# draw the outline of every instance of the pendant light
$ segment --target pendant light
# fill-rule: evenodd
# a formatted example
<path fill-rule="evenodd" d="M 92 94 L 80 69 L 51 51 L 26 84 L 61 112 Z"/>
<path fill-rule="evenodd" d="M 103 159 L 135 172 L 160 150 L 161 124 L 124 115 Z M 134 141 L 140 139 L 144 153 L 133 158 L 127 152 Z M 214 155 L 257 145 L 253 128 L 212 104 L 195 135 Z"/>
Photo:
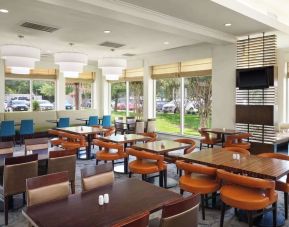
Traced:
<path fill-rule="evenodd" d="M 98 67 L 102 69 L 103 76 L 104 74 L 107 80 L 118 80 L 120 75 L 122 75 L 122 71 L 126 68 L 127 64 L 126 59 L 116 58 L 104 58 L 98 60 Z"/>

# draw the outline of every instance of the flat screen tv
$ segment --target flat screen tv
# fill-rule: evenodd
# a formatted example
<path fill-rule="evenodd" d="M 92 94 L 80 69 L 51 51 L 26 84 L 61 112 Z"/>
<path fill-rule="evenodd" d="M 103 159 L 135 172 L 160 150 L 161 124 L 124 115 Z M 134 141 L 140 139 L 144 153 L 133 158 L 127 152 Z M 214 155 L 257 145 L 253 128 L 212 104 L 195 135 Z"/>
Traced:
<path fill-rule="evenodd" d="M 271 67 L 257 67 L 259 68 L 255 68 L 243 69 L 237 70 L 237 87 L 239 87 L 239 89 L 260 89 L 269 88 L 269 87 L 272 83 L 273 72 L 273 68 Z"/>

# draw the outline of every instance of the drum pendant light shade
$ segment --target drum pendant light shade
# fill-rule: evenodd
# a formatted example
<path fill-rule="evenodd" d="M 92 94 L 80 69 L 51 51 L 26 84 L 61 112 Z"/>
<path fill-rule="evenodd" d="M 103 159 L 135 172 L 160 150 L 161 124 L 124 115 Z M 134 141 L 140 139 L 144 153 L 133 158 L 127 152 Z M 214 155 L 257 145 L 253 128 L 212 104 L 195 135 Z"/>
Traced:
<path fill-rule="evenodd" d="M 113 58 L 104 58 L 98 60 L 98 67 L 102 69 L 102 72 L 104 76 L 105 74 L 106 80 L 118 80 L 120 75 L 121 75 L 123 70 L 126 68 L 127 64 L 127 63 L 125 59 Z"/>
<path fill-rule="evenodd" d="M 0 48 L 1 52 L 1 58 L 5 60 L 5 63 L 6 67 L 10 69 L 12 73 L 17 74 L 29 74 L 31 69 L 35 69 L 35 62 L 40 60 L 40 49 L 34 47 L 22 45 L 14 45 L 10 44 L 12 45 L 5 45 Z"/>

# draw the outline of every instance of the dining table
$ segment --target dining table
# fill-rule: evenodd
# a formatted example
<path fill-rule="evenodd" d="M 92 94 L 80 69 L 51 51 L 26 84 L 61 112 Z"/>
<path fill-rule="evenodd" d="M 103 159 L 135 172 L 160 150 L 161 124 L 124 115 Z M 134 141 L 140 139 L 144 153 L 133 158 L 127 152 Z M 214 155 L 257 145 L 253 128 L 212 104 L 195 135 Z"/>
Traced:
<path fill-rule="evenodd" d="M 105 137 L 99 137 L 99 139 L 108 142 L 124 144 L 124 148 L 126 148 L 128 144 L 134 144 L 139 141 L 147 141 L 151 139 L 152 138 L 147 136 L 136 134 L 127 134 L 123 135 L 117 134 L 118 135 L 113 135 Z M 114 166 L 114 171 L 118 173 L 123 173 L 127 174 L 128 172 L 128 158 L 125 158 L 124 160 L 124 164 Z"/>
<path fill-rule="evenodd" d="M 93 140 L 95 135 L 98 134 L 104 134 L 108 129 L 101 127 L 82 126 L 73 126 L 75 127 L 70 127 L 56 128 L 56 130 L 63 131 L 63 132 L 75 134 L 85 136 L 86 140 L 87 140 L 87 144 L 85 158 L 83 159 L 93 159 L 95 155 L 91 154 L 91 150 L 92 140 Z"/>
<path fill-rule="evenodd" d="M 201 130 L 208 133 L 213 133 L 221 136 L 222 145 L 225 141 L 225 137 L 228 135 L 235 135 L 240 133 L 240 131 L 232 129 L 224 128 L 205 128 Z"/>
<path fill-rule="evenodd" d="M 103 226 L 101 227 L 111 226 L 133 215 L 146 211 L 153 213 L 161 209 L 164 204 L 175 201 L 181 198 L 181 195 L 163 188 L 155 186 L 146 182 L 135 179 L 127 179 L 123 181 L 115 182 L 112 184 L 86 192 L 71 195 L 67 198 L 38 205 L 25 208 L 22 211 L 24 216 L 33 226 L 44 227 L 56 227 L 61 226 L 72 227 L 79 227 L 83 226 L 88 227 L 94 227 Z M 98 196 L 106 193 L 109 195 L 109 203 L 102 205 L 98 205 Z M 196 204 L 198 204 L 198 195 L 196 195 Z"/>

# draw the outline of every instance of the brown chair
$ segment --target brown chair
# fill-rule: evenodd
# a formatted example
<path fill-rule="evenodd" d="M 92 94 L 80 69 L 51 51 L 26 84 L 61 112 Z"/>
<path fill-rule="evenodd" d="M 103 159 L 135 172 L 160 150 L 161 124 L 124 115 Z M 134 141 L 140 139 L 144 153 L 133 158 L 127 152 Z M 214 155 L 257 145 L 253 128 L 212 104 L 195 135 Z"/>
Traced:
<path fill-rule="evenodd" d="M 220 226 L 223 227 L 224 217 L 226 205 L 233 207 L 236 209 L 246 210 L 248 213 L 248 222 L 250 227 L 253 226 L 253 212 L 263 210 L 267 207 L 272 205 L 273 219 L 273 226 L 276 227 L 277 209 L 277 203 L 278 195 L 275 191 L 275 183 L 274 181 L 255 178 L 236 174 L 224 171 L 225 170 L 217 170 L 217 177 L 221 180 L 223 184 L 220 190 L 221 199 L 223 203 L 221 213 Z M 262 213 L 256 213 L 256 216 L 258 216 Z"/>
<path fill-rule="evenodd" d="M 147 121 L 146 132 L 150 133 L 151 131 L 152 133 L 156 132 L 156 119 L 154 118 L 152 119 L 148 119 Z"/>
<path fill-rule="evenodd" d="M 113 166 L 114 165 L 114 161 L 121 159 L 124 159 L 124 162 L 127 167 L 127 160 L 128 156 L 126 152 L 125 153 L 123 144 L 118 144 L 109 142 L 105 142 L 98 139 L 94 139 L 93 142 L 96 145 L 102 148 L 102 149 L 96 152 L 96 164 L 97 166 L 99 161 L 103 161 L 107 162 L 108 161 L 112 161 Z"/>
<path fill-rule="evenodd" d="M 68 177 L 68 173 L 66 172 L 59 172 L 57 173 L 56 173 L 40 176 L 27 179 L 26 184 L 27 202 L 27 206 L 29 207 L 45 203 L 52 201 L 64 199 L 68 197 L 70 193 L 70 189 Z"/>
<path fill-rule="evenodd" d="M 250 155 L 250 151 L 247 150 L 239 147 L 224 147 L 224 150 L 236 153 L 238 153 L 248 156 Z"/>
<path fill-rule="evenodd" d="M 81 169 L 82 189 L 82 191 L 87 191 L 95 189 L 106 185 L 113 184 L 114 180 L 114 175 L 112 163 L 106 163 L 101 165 L 90 167 L 86 167 L 88 168 Z"/>
<path fill-rule="evenodd" d="M 110 136 L 114 134 L 116 129 L 114 128 L 116 127 L 111 126 L 113 127 L 109 127 L 108 130 L 104 133 L 104 137 L 106 137 Z"/>
<path fill-rule="evenodd" d="M 287 174 L 286 182 L 279 180 L 275 182 L 275 189 L 278 191 L 284 192 L 284 202 L 285 218 L 288 219 L 288 202 L 289 184 L 289 174 Z M 289 161 L 289 156 L 285 155 L 286 154 L 270 153 L 264 153 L 257 156 L 267 158 L 272 158 Z"/>
<path fill-rule="evenodd" d="M 65 133 L 63 136 L 67 138 L 67 141 L 65 141 L 62 143 L 61 144 L 62 147 L 67 150 L 76 150 L 76 153 L 79 153 L 80 148 L 86 147 L 87 145 L 87 144 L 85 136 L 75 134 Z"/>
<path fill-rule="evenodd" d="M 115 117 L 115 123 L 114 121 L 115 131 L 115 135 L 119 132 L 123 135 L 127 131 L 127 127 L 126 123 L 123 122 L 127 122 L 124 119 L 124 117 Z"/>
<path fill-rule="evenodd" d="M 205 219 L 205 197 L 207 197 L 207 195 L 212 193 L 214 195 L 213 198 L 215 198 L 215 194 L 218 190 L 220 187 L 220 185 L 217 179 L 217 169 L 215 168 L 205 166 L 201 165 L 186 163 L 182 161 L 176 161 L 176 165 L 180 170 L 184 170 L 185 174 L 185 175 L 180 177 L 179 181 L 180 191 L 182 195 L 184 191 L 185 191 L 193 193 L 197 193 L 201 194 L 201 199 L 202 217 L 204 221 Z"/>
<path fill-rule="evenodd" d="M 113 227 L 147 227 L 149 222 L 149 215 L 150 215 L 148 211 L 145 211 L 145 212 L 135 215 L 131 216 L 116 223 L 111 226 Z"/>
<path fill-rule="evenodd" d="M 125 132 L 130 133 L 135 133 L 136 127 L 136 121 L 135 117 L 126 117 L 127 131 Z"/>
<path fill-rule="evenodd" d="M 12 154 L 14 150 L 14 145 L 12 141 L 8 141 L 10 142 L 0 142 L 0 155 L 7 154 Z"/>
<path fill-rule="evenodd" d="M 66 142 L 67 139 L 63 136 L 65 133 L 59 130 L 49 129 L 48 130 L 48 134 L 56 137 L 53 137 L 55 138 L 50 139 L 51 146 L 59 146 L 63 143 Z"/>
<path fill-rule="evenodd" d="M 239 147 L 244 149 L 249 150 L 251 145 L 249 142 L 243 141 L 246 139 L 248 140 L 251 136 L 252 138 L 252 134 L 248 133 L 242 133 L 240 134 L 227 136 L 226 140 L 224 144 L 224 147 Z"/>
<path fill-rule="evenodd" d="M 37 176 L 38 172 L 38 157 L 37 153 L 32 155 L 23 156 L 15 157 L 9 157 L 5 159 L 4 169 L 3 176 L 3 185 L 0 186 L 0 191 L 3 197 L 1 199 L 3 200 L 4 204 L 5 225 L 8 225 L 8 201 L 11 196 L 22 193 L 25 193 L 26 189 L 26 179 Z"/>
<path fill-rule="evenodd" d="M 75 177 L 76 165 L 76 161 L 75 150 L 64 150 L 62 151 L 50 151 L 49 154 L 48 167 L 48 171 L 47 171 L 49 174 L 59 172 L 67 171 L 68 173 L 69 180 L 71 185 L 71 191 L 73 195 L 75 192 Z"/>
<path fill-rule="evenodd" d="M 163 206 L 161 219 L 157 218 L 151 220 L 149 226 L 152 227 L 156 226 L 161 227 L 171 227 L 175 226 L 190 227 L 197 227 L 198 225 L 198 216 L 199 200 L 199 196 L 197 195 L 192 195 L 185 198 L 182 198 L 176 201 L 171 202 L 166 204 Z"/>
<path fill-rule="evenodd" d="M 143 120 L 136 120 L 135 131 L 136 134 L 140 134 L 145 132 L 144 131 L 145 125 Z"/>
<path fill-rule="evenodd" d="M 159 173 L 159 184 L 162 188 L 163 186 L 167 187 L 167 167 L 165 163 L 164 162 L 164 157 L 163 155 L 159 155 L 144 151 L 136 150 L 132 148 L 127 148 L 126 150 L 128 154 L 136 157 L 136 160 L 133 161 L 129 163 L 129 178 L 134 173 L 143 175 L 142 176 L 142 180 L 146 180 L 148 174 Z"/>
<path fill-rule="evenodd" d="M 182 150 L 172 151 L 166 153 L 165 156 L 165 161 L 169 162 L 170 163 L 175 163 L 179 156 L 193 152 L 196 146 L 196 142 L 195 141 L 191 139 L 182 138 L 180 139 L 173 140 L 180 143 L 189 144 L 190 144 L 190 147 L 186 148 Z"/>
<path fill-rule="evenodd" d="M 198 129 L 198 131 L 200 133 L 201 137 L 203 137 L 200 141 L 200 150 L 202 150 L 202 146 L 203 144 L 207 144 L 208 149 L 209 147 L 213 148 L 213 146 L 217 144 L 221 144 L 222 143 L 222 139 L 220 135 L 219 134 L 211 133 L 204 131 L 207 129 L 205 128 L 202 128 Z"/>
<path fill-rule="evenodd" d="M 158 137 L 157 133 L 151 132 L 147 133 L 149 132 L 144 132 L 146 133 L 138 133 L 138 135 L 142 135 L 148 137 L 149 137 L 151 138 L 145 141 L 147 143 L 148 142 L 152 142 L 157 141 L 157 135 Z"/>
<path fill-rule="evenodd" d="M 49 139 L 47 138 L 34 138 L 30 139 L 26 139 L 24 140 L 25 150 L 25 154 L 27 154 L 27 151 L 32 151 L 32 152 L 36 150 L 48 149 L 48 143 Z"/>

